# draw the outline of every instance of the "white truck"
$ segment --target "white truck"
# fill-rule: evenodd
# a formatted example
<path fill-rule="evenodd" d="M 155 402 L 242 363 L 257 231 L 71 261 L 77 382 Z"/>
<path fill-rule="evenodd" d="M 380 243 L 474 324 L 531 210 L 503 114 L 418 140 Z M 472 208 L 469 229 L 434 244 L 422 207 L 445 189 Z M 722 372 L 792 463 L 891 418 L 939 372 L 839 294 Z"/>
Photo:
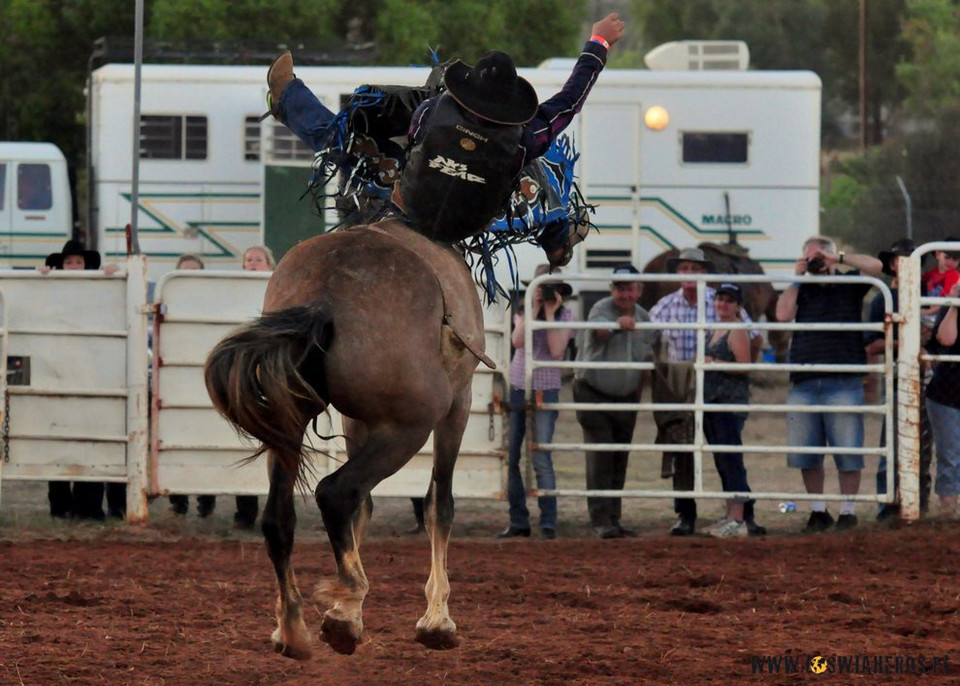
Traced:
<path fill-rule="evenodd" d="M 798 71 L 661 71 L 606 69 L 569 130 L 581 155 L 578 183 L 588 200 L 599 205 L 594 221 L 599 228 L 578 251 L 570 270 L 601 273 L 622 260 L 641 266 L 663 248 L 691 246 L 703 240 L 725 241 L 731 230 L 769 272 L 788 269 L 805 237 L 818 232 L 820 114 L 821 84 L 815 73 Z M 153 279 L 170 269 L 179 253 L 201 253 L 211 268 L 238 268 L 240 253 L 250 244 L 267 243 L 279 255 L 292 244 L 335 223 L 333 214 L 320 215 L 304 195 L 313 155 L 286 128 L 269 118 L 261 125 L 257 119 L 265 107 L 265 67 L 145 65 L 142 70 L 139 218 L 140 241 Z M 111 63 L 94 71 L 90 88 L 91 218 L 97 247 L 108 257 L 123 255 L 126 245 L 123 229 L 130 219 L 134 66 Z M 329 108 L 337 110 L 356 86 L 366 83 L 420 85 L 426 80 L 427 68 L 361 67 L 297 67 L 297 72 Z M 569 72 L 569 60 L 550 61 L 542 68 L 520 70 L 544 99 L 560 89 Z M 528 278 L 543 256 L 525 245 L 519 252 L 522 278 Z"/>
<path fill-rule="evenodd" d="M 17 268 L 33 268 L 42 265 L 47 254 L 59 251 L 72 232 L 73 213 L 67 163 L 63 154 L 55 145 L 48 143 L 0 142 L 0 264 Z"/>

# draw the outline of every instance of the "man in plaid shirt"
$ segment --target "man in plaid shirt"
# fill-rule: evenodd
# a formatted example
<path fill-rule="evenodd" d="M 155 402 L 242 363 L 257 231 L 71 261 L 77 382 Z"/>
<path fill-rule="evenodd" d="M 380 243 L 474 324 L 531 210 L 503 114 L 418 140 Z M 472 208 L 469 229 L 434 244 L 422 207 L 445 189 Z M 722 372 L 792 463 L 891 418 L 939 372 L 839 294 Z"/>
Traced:
<path fill-rule="evenodd" d="M 687 365 L 676 364 L 693 361 L 696 355 L 697 331 L 693 329 L 666 329 L 658 332 L 661 338 L 660 360 L 667 360 L 667 365 L 659 365 L 654 377 L 653 392 L 655 402 L 691 402 L 695 378 Z M 697 280 L 681 282 L 679 290 L 662 297 L 650 311 L 651 321 L 666 323 L 695 323 L 697 319 Z M 657 443 L 684 443 L 693 441 L 693 412 L 654 412 L 658 427 Z M 693 454 L 689 452 L 664 452 L 662 464 L 662 477 L 673 476 L 673 490 L 692 490 L 694 485 Z M 667 262 L 668 272 L 692 275 L 715 272 L 714 266 L 699 248 L 688 248 Z M 691 498 L 676 498 L 673 507 L 679 518 L 671 530 L 671 535 L 686 536 L 694 534 L 697 515 L 696 502 Z M 763 535 L 766 531 L 754 521 L 754 501 L 750 500 L 744 505 L 744 519 L 751 535 Z M 715 288 L 705 287 L 705 319 L 708 323 L 718 321 L 714 304 Z M 751 330 L 751 348 L 760 341 L 760 332 Z M 746 323 L 753 322 L 744 310 L 743 317 Z"/>

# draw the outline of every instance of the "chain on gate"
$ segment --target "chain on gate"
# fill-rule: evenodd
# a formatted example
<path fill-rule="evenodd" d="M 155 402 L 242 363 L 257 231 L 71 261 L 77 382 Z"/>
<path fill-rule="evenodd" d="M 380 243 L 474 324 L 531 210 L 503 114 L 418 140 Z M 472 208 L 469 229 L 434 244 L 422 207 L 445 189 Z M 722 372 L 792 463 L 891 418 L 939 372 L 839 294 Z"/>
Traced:
<path fill-rule="evenodd" d="M 10 405 L 9 396 L 9 388 L 4 389 L 4 404 L 3 413 L 2 432 L 3 448 L 3 463 L 9 463 L 9 428 L 10 416 L 9 409 Z"/>

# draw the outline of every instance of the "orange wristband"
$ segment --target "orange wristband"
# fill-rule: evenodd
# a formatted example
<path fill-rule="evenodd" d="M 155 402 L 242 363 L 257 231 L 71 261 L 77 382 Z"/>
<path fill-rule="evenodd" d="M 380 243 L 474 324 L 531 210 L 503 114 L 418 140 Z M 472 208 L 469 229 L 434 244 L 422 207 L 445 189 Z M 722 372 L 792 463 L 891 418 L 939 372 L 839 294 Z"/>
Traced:
<path fill-rule="evenodd" d="M 598 34 L 594 34 L 590 37 L 590 41 L 598 43 L 602 45 L 605 49 L 609 50 L 610 46 L 607 40 L 602 36 Z"/>

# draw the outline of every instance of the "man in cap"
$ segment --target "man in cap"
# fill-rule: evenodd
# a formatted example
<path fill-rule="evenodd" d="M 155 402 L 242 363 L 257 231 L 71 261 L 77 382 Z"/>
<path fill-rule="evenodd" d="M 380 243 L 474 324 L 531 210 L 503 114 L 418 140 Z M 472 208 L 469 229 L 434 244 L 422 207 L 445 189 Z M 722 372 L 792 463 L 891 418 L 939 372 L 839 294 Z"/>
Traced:
<path fill-rule="evenodd" d="M 691 362 L 695 359 L 698 331 L 691 329 L 666 329 L 660 331 L 660 360 L 654 373 L 652 389 L 654 403 L 693 403 L 695 388 L 695 376 Z M 661 298 L 650 311 L 651 321 L 663 323 L 695 323 L 697 319 L 697 280 L 682 281 L 679 289 Z M 658 411 L 653 414 L 658 426 L 657 443 L 689 443 L 693 441 L 694 413 L 683 411 Z M 673 478 L 673 489 L 677 491 L 692 490 L 694 486 L 693 453 L 667 451 L 663 455 L 661 476 Z M 714 266 L 699 248 L 686 248 L 666 263 L 669 272 L 694 276 L 714 272 Z M 691 498 L 676 498 L 673 506 L 678 518 L 670 533 L 676 536 L 688 536 L 694 534 L 697 515 L 696 501 Z M 756 524 L 754 517 L 754 500 L 744 503 L 744 520 L 751 535 L 762 535 L 766 533 L 765 528 Z M 714 303 L 715 289 L 707 287 L 705 291 L 705 321 L 717 322 L 717 315 Z M 751 331 L 751 340 L 759 339 L 759 332 Z M 743 311 L 744 322 L 751 322 L 748 314 Z"/>
<path fill-rule="evenodd" d="M 795 321 L 799 326 L 792 334 L 789 362 L 793 364 L 811 364 L 862 365 L 866 363 L 863 335 L 858 331 L 811 330 L 802 324 L 827 322 L 862 323 L 862 301 L 871 287 L 869 283 L 793 283 L 783 292 L 777 302 L 777 319 L 782 322 Z M 863 413 L 837 412 L 790 412 L 787 417 L 787 438 L 789 446 L 862 448 L 864 437 Z M 825 371 L 795 371 L 790 373 L 791 387 L 786 401 L 790 405 L 834 405 L 855 406 L 864 404 L 863 374 Z M 795 275 L 834 276 L 879 275 L 882 267 L 881 261 L 869 255 L 847 254 L 838 250 L 832 239 L 822 236 L 813 236 L 804 243 L 803 254 L 795 263 Z M 804 486 L 809 494 L 822 494 L 824 486 L 824 454 L 788 453 L 787 465 L 801 470 Z M 858 492 L 864 462 L 862 454 L 834 455 L 841 494 L 854 495 Z M 811 514 L 802 532 L 811 533 L 824 531 L 834 526 L 834 520 L 827 510 L 824 500 L 811 501 Z M 857 525 L 854 500 L 842 501 L 840 515 L 836 522 L 836 529 L 849 529 Z M 837 270 L 842 264 L 853 268 L 845 274 Z"/>
<path fill-rule="evenodd" d="M 932 432 L 924 405 L 924 393 L 919 395 L 921 406 L 920 485 L 920 509 L 922 513 L 927 513 L 931 486 Z M 916 243 L 908 237 L 894 242 L 889 249 L 878 252 L 883 273 L 892 277 L 890 287 L 894 312 L 896 312 L 899 304 L 898 289 L 898 277 L 901 258 L 908 257 L 916 250 Z M 885 353 L 885 338 L 883 333 L 873 331 L 864 333 L 868 362 L 871 357 L 882 357 Z M 877 293 L 871 302 L 867 321 L 881 323 L 885 321 L 885 300 L 882 293 Z M 885 455 L 881 455 L 876 476 L 877 494 L 885 494 L 887 490 L 887 460 Z M 895 504 L 880 504 L 877 513 L 877 519 L 883 521 L 899 513 L 899 505 Z M 886 447 L 886 416 L 884 416 L 880 436 L 880 447 Z M 895 361 L 898 352 L 897 337 L 899 328 L 895 326 L 892 330 L 894 337 L 893 353 Z M 930 334 L 930 328 L 922 325 L 924 345 Z M 896 454 L 897 434 L 894 430 L 894 454 Z M 897 380 L 895 375 L 894 380 L 894 394 L 897 390 Z M 895 487 L 898 480 L 895 472 L 894 479 Z"/>
<path fill-rule="evenodd" d="M 617 325 L 612 329 L 581 330 L 578 336 L 577 362 L 646 362 L 651 358 L 654 333 L 651 329 L 634 330 L 637 322 L 650 322 L 649 313 L 637 304 L 643 285 L 638 281 L 616 279 L 639 274 L 632 264 L 623 264 L 614 268 L 610 294 L 593 305 L 588 316 L 588 323 L 604 322 Z M 580 403 L 639 403 L 645 373 L 638 369 L 577 369 L 573 389 L 574 401 Z M 637 417 L 637 410 L 577 410 L 576 417 L 582 428 L 585 444 L 631 444 Z M 628 462 L 628 451 L 605 451 L 587 450 L 586 455 L 586 485 L 588 490 L 623 490 Z M 621 525 L 621 499 L 610 497 L 587 497 L 591 525 L 599 538 L 619 538 L 636 534 Z"/>
<path fill-rule="evenodd" d="M 517 76 L 511 56 L 496 51 L 485 54 L 473 68 L 458 61 L 448 67 L 444 75 L 445 94 L 422 103 L 412 115 L 409 130 L 411 150 L 392 197 L 396 206 L 417 230 L 436 240 L 456 242 L 485 229 L 492 219 L 505 208 L 516 178 L 525 164 L 544 154 L 581 108 L 606 61 L 607 50 L 623 36 L 624 24 L 614 12 L 594 24 L 592 34 L 562 90 L 550 99 L 538 105 L 536 93 L 527 81 Z M 316 151 L 328 144 L 329 122 L 334 117 L 293 73 L 292 55 L 286 51 L 275 60 L 268 74 L 270 112 Z M 568 236 L 542 243 L 551 264 L 562 263 L 568 254 Z M 430 134 L 435 128 L 452 128 L 463 132 L 454 142 Z M 457 119 L 460 130 L 448 125 Z"/>

